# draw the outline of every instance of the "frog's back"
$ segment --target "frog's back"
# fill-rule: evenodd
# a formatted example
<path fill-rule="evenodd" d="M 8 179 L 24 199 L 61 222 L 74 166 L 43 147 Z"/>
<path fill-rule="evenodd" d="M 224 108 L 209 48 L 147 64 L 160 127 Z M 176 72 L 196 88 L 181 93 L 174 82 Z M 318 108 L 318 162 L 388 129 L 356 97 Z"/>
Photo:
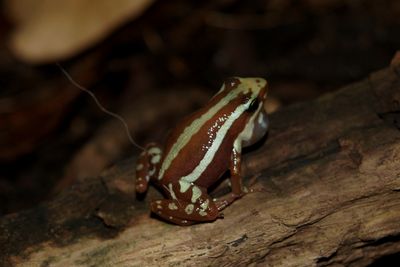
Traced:
<path fill-rule="evenodd" d="M 159 174 L 159 179 L 172 182 L 189 175 L 194 183 L 206 186 L 211 182 L 206 178 L 219 176 L 227 170 L 229 166 L 229 162 L 221 159 L 229 158 L 235 137 L 242 129 L 239 125 L 243 125 L 242 118 L 238 118 L 233 121 L 229 119 L 242 100 L 238 98 L 219 108 L 214 106 L 222 99 L 216 97 L 210 101 L 208 105 L 185 118 L 170 134 L 164 149 L 164 155 Z"/>

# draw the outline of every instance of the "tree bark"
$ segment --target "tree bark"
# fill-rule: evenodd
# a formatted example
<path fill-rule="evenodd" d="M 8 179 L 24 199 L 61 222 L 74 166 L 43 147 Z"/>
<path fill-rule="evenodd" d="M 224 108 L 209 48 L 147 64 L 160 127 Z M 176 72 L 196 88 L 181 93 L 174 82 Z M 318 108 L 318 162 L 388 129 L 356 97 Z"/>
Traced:
<path fill-rule="evenodd" d="M 150 216 L 147 201 L 160 196 L 153 188 L 143 202 L 134 198 L 134 159 L 128 159 L 107 170 L 99 177 L 84 180 L 63 192 L 53 200 L 30 210 L 0 218 L 0 266 L 172 266 L 250 266 L 365 266 L 383 256 L 400 252 L 400 69 L 393 66 L 370 75 L 367 79 L 310 102 L 294 105 L 277 112 L 270 117 L 271 126 L 267 140 L 257 148 L 244 156 L 243 171 L 246 177 L 257 177 L 256 192 L 248 194 L 224 210 L 225 218 L 214 222 L 185 227 L 171 225 Z"/>

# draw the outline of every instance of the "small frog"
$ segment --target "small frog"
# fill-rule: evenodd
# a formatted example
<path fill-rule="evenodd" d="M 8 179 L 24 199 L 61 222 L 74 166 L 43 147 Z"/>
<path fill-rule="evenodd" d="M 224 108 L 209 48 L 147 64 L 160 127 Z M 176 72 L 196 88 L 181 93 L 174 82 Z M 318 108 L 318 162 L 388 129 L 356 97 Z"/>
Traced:
<path fill-rule="evenodd" d="M 268 127 L 267 115 L 263 107 L 267 94 L 267 81 L 261 78 L 243 78 L 235 77 L 226 80 L 219 91 L 204 107 L 185 118 L 171 131 L 163 148 L 154 143 L 147 145 L 138 160 L 136 167 L 136 192 L 140 194 L 146 192 L 150 181 L 159 187 L 167 198 L 151 202 L 151 211 L 167 221 L 180 225 L 189 225 L 200 222 L 213 221 L 222 216 L 221 211 L 237 199 L 242 197 L 248 190 L 242 186 L 241 167 L 241 158 L 242 148 L 253 144 L 259 140 L 266 134 Z M 232 193 L 218 200 L 212 199 L 208 194 L 207 189 L 217 181 L 229 169 Z"/>

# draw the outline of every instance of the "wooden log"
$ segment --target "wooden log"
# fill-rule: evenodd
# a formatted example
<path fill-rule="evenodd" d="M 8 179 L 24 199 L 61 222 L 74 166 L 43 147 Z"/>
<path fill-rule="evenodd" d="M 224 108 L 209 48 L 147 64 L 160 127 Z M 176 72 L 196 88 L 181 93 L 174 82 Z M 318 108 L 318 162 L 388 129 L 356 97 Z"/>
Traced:
<path fill-rule="evenodd" d="M 224 211 L 225 218 L 214 222 L 185 227 L 171 225 L 149 216 L 148 200 L 160 197 L 157 191 L 151 189 L 145 201 L 137 201 L 134 196 L 134 158 L 128 159 L 107 170 L 99 177 L 84 180 L 65 191 L 53 200 L 30 210 L 0 218 L 0 266 L 7 266 L 192 266 L 321 266 L 365 266 L 382 256 L 398 253 L 400 248 L 400 72 L 396 65 L 371 75 L 366 79 L 310 102 L 290 106 L 272 115 L 269 136 L 264 144 L 244 157 L 244 174 L 248 177 L 257 176 L 256 188 L 263 188 L 257 192 L 246 195 Z"/>

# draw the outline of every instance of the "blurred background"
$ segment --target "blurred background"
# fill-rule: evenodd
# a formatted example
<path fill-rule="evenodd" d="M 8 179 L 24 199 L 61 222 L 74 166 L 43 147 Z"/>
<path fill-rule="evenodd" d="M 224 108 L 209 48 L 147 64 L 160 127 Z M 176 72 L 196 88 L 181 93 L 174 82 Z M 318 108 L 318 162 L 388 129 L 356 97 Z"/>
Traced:
<path fill-rule="evenodd" d="M 400 47 L 400 0 L 264 0 L 250 1 L 228 0 L 202 1 L 108 0 L 2 0 L 0 18 L 0 216 L 32 207 L 52 197 L 73 183 L 100 174 L 103 169 L 121 160 L 129 160 L 140 151 L 131 145 L 121 124 L 101 111 L 89 96 L 72 85 L 55 64 L 60 63 L 76 81 L 94 92 L 104 106 L 125 118 L 136 142 L 143 145 L 150 141 L 162 141 L 168 131 L 180 118 L 204 104 L 219 88 L 227 76 L 258 76 L 267 78 L 270 85 L 269 113 L 288 105 L 309 100 L 366 77 L 371 72 L 388 66 L 393 55 Z"/>

